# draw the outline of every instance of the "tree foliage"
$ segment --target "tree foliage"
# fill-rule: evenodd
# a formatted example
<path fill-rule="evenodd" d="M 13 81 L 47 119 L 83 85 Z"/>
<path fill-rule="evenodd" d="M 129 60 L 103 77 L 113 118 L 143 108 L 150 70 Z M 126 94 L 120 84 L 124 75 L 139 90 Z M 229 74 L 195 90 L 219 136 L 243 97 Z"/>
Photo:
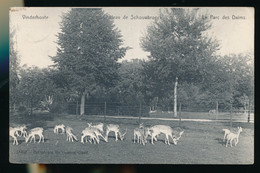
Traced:
<path fill-rule="evenodd" d="M 203 18 L 198 9 L 185 9 L 174 8 L 170 9 L 163 9 L 160 13 L 160 20 L 155 21 L 147 30 L 147 34 L 141 39 L 141 44 L 144 50 L 150 52 L 150 57 L 151 65 L 157 65 L 156 72 L 159 80 L 166 81 L 171 84 L 175 81 L 175 76 L 178 76 L 179 81 L 183 81 L 196 83 L 203 82 L 207 69 L 205 69 L 205 64 L 209 64 L 214 58 L 215 53 L 218 48 L 218 42 L 204 33 L 211 27 L 209 19 Z"/>
<path fill-rule="evenodd" d="M 154 98 L 159 97 L 159 103 L 171 105 L 173 100 L 173 92 L 175 77 L 178 77 L 180 85 L 178 87 L 178 100 L 184 104 L 189 105 L 197 105 L 203 102 L 210 107 L 211 102 L 217 102 L 228 104 L 234 101 L 241 102 L 247 97 L 253 97 L 253 71 L 252 56 L 246 55 L 231 55 L 222 57 L 216 54 L 219 47 L 218 41 L 208 35 L 206 31 L 211 28 L 211 24 L 209 18 L 204 18 L 202 13 L 196 8 L 191 9 L 175 8 L 170 9 L 162 9 L 160 12 L 160 19 L 154 22 L 147 28 L 147 32 L 141 39 L 141 45 L 144 50 L 150 52 L 149 60 L 144 65 L 143 73 L 146 90 L 146 98 L 152 102 Z"/>
<path fill-rule="evenodd" d="M 192 83 L 196 85 L 201 85 L 209 76 L 208 71 L 214 63 L 215 59 L 215 53 L 218 49 L 218 42 L 204 33 L 211 28 L 211 24 L 209 20 L 202 17 L 198 9 L 189 9 L 173 8 L 171 9 L 164 9 L 160 11 L 160 19 L 156 21 L 148 27 L 146 35 L 141 38 L 141 45 L 145 51 L 150 52 L 149 60 L 146 64 L 144 70 L 146 81 L 150 83 L 149 89 L 153 96 L 169 97 L 169 91 L 173 90 L 175 77 L 178 77 L 180 83 L 186 82 L 187 83 Z"/>
<path fill-rule="evenodd" d="M 61 24 L 61 33 L 58 34 L 58 43 L 59 47 L 57 55 L 52 58 L 59 70 L 64 74 L 64 78 L 67 78 L 67 83 L 82 92 L 86 89 L 90 90 L 96 86 L 97 84 L 105 86 L 110 86 L 114 84 L 118 76 L 116 71 L 118 67 L 117 60 L 125 55 L 126 48 L 121 48 L 122 42 L 120 32 L 115 27 L 112 21 L 110 20 L 108 15 L 105 15 L 101 9 L 72 9 L 68 14 L 64 15 Z"/>
<path fill-rule="evenodd" d="M 147 28 L 147 32 L 140 40 L 142 48 L 151 53 L 147 61 L 136 59 L 119 62 L 120 58 L 124 57 L 128 47 L 122 47 L 123 41 L 120 33 L 108 15 L 99 9 L 73 9 L 62 16 L 61 31 L 57 36 L 58 51 L 56 56 L 51 57 L 55 64 L 45 69 L 34 67 L 20 67 L 18 53 L 14 47 L 15 31 L 11 32 L 10 39 L 10 104 L 19 103 L 31 108 L 40 107 L 42 102 L 53 100 L 51 104 L 47 105 L 49 110 L 56 113 L 73 113 L 79 109 L 76 105 L 86 97 L 89 102 L 101 103 L 101 109 L 92 107 L 93 112 L 102 114 L 105 100 L 115 111 L 127 114 L 131 111 L 134 116 L 139 114 L 139 104 L 156 108 L 157 106 L 164 110 L 172 110 L 175 77 L 179 78 L 177 103 L 181 103 L 183 108 L 191 108 L 199 107 L 198 111 L 207 111 L 215 107 L 216 102 L 229 108 L 230 103 L 238 107 L 245 107 L 248 101 L 254 99 L 254 67 L 253 54 L 235 54 L 220 56 L 216 54 L 219 47 L 217 41 L 205 34 L 211 27 L 210 19 L 205 19 L 198 9 L 181 9 L 177 8 L 160 10 L 160 20 L 155 21 Z M 120 108 L 123 104 L 128 106 Z"/>
<path fill-rule="evenodd" d="M 19 91 L 17 90 L 19 82 L 19 69 L 20 59 L 17 51 L 15 47 L 16 41 L 15 42 L 16 34 L 16 30 L 12 30 L 10 33 L 9 51 L 10 55 L 9 53 L 9 73 L 10 78 L 9 79 L 10 97 L 10 106 L 13 106 L 14 104 L 19 102 Z"/>
<path fill-rule="evenodd" d="M 134 59 L 130 61 L 123 61 L 119 69 L 120 79 L 117 86 L 120 96 L 121 99 L 124 104 L 137 105 L 143 102 L 144 102 L 144 86 L 142 73 L 144 61 L 138 59 Z"/>
<path fill-rule="evenodd" d="M 71 89 L 75 90 L 81 94 L 83 101 L 86 93 L 88 95 L 92 94 L 97 87 L 103 87 L 107 89 L 115 85 L 118 79 L 118 70 L 119 65 L 116 61 L 124 56 L 127 49 L 128 48 L 122 47 L 122 41 L 120 32 L 115 26 L 113 22 L 108 15 L 103 12 L 102 9 L 86 9 L 74 8 L 62 17 L 61 27 L 61 31 L 58 35 L 58 42 L 59 48 L 56 56 L 52 58 L 55 64 L 60 73 L 59 73 L 64 85 Z"/>

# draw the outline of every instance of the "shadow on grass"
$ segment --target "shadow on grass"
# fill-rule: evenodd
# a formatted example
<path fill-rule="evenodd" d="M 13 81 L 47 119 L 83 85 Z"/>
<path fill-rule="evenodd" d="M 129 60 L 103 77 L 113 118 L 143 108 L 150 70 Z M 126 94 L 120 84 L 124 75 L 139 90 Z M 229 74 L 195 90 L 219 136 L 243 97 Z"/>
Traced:
<path fill-rule="evenodd" d="M 37 139 L 36 138 L 35 143 L 34 143 L 33 139 L 31 143 L 30 140 L 26 143 L 24 143 L 28 145 L 29 144 L 35 144 L 46 143 L 47 141 L 47 143 L 51 140 L 44 138 L 44 142 L 42 142 L 42 139 L 40 143 L 38 143 L 39 141 L 39 139 Z"/>
<path fill-rule="evenodd" d="M 219 144 L 224 145 L 225 145 L 225 143 L 222 138 L 215 138 L 215 139 Z"/>
<path fill-rule="evenodd" d="M 33 139 L 30 143 L 30 139 L 26 144 L 25 139 L 18 139 L 17 142 L 18 140 L 18 145 L 25 144 L 29 145 L 30 144 L 40 144 L 38 143 L 39 141 L 39 139 L 37 139 L 36 138 L 35 143 L 34 143 Z M 49 141 L 51 140 L 48 139 L 44 139 L 44 143 Z M 13 146 L 13 140 L 10 140 L 10 141 Z M 42 141 L 39 143 L 43 143 Z"/>

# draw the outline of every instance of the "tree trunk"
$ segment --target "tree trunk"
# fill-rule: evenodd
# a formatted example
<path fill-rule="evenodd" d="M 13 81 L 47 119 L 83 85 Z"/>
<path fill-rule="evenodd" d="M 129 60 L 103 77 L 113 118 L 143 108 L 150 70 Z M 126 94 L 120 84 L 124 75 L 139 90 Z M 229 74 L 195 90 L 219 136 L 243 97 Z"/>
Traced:
<path fill-rule="evenodd" d="M 232 112 L 233 106 L 232 108 L 232 103 L 230 103 L 230 127 L 232 128 L 233 114 L 233 110 Z"/>
<path fill-rule="evenodd" d="M 30 115 L 33 115 L 33 100 L 31 96 L 31 100 L 30 103 L 31 101 L 30 110 Z"/>
<path fill-rule="evenodd" d="M 250 101 L 249 99 L 248 106 L 248 124 L 250 121 L 250 115 L 251 111 L 250 108 L 251 110 L 250 105 Z"/>
<path fill-rule="evenodd" d="M 141 122 L 142 110 L 142 106 L 140 102 L 139 115 L 139 125 Z"/>
<path fill-rule="evenodd" d="M 181 108 L 182 104 L 180 102 L 179 107 L 179 127 L 181 124 L 181 110 L 182 112 Z"/>
<path fill-rule="evenodd" d="M 246 100 L 244 103 L 244 113 L 246 116 L 246 108 L 247 110 L 246 105 Z"/>
<path fill-rule="evenodd" d="M 76 115 L 78 115 L 78 99 L 77 97 L 76 106 Z"/>
<path fill-rule="evenodd" d="M 177 82 L 178 78 L 177 76 L 176 79 L 174 89 L 174 103 L 173 116 L 176 117 L 177 117 L 177 90 L 178 80 Z"/>
<path fill-rule="evenodd" d="M 85 99 L 86 91 L 84 91 L 81 96 L 80 110 L 80 115 L 84 115 L 85 113 Z"/>
<path fill-rule="evenodd" d="M 104 109 L 104 122 L 106 122 L 106 111 L 107 107 L 106 102 L 105 100 Z"/>
<path fill-rule="evenodd" d="M 159 98 L 157 96 L 156 99 L 155 110 L 157 110 L 158 102 Z"/>

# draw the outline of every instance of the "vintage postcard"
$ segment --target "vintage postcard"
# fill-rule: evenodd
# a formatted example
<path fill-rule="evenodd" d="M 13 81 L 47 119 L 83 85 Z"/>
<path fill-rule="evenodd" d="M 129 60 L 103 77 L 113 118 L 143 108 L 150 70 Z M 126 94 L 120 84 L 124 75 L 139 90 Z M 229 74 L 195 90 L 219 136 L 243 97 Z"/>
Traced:
<path fill-rule="evenodd" d="M 254 164 L 254 20 L 254 8 L 244 7 L 149 7 L 44 8 L 13 7 L 9 9 L 10 22 L 10 118 L 9 159 L 11 163 L 68 163 L 91 164 L 242 164 Z"/>

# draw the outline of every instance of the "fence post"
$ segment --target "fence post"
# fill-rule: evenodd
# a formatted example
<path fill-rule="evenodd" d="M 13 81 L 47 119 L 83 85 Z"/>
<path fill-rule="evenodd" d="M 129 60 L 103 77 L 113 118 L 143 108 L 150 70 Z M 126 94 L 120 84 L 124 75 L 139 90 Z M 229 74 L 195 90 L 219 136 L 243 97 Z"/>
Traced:
<path fill-rule="evenodd" d="M 182 104 L 180 102 L 179 111 L 179 127 L 181 124 L 181 119 L 182 109 L 181 108 Z"/>
<path fill-rule="evenodd" d="M 250 101 L 249 99 L 248 112 L 248 124 L 250 121 L 250 115 L 251 111 L 250 108 L 251 110 L 250 105 Z"/>
<path fill-rule="evenodd" d="M 106 102 L 105 100 L 104 111 L 104 121 L 106 121 Z"/>
<path fill-rule="evenodd" d="M 232 124 L 233 118 L 232 120 L 233 116 L 232 118 L 233 114 L 232 116 L 233 112 L 232 111 L 232 103 L 230 103 L 230 126 L 232 129 Z"/>
<path fill-rule="evenodd" d="M 176 77 L 174 88 L 174 101 L 173 116 L 176 117 L 177 117 L 177 89 L 178 81 L 178 77 Z"/>
<path fill-rule="evenodd" d="M 140 101 L 140 105 L 139 116 L 139 124 L 141 123 L 140 120 L 141 120 L 142 110 L 142 106 Z"/>
<path fill-rule="evenodd" d="M 215 119 L 218 120 L 218 101 L 216 101 L 216 115 Z"/>

